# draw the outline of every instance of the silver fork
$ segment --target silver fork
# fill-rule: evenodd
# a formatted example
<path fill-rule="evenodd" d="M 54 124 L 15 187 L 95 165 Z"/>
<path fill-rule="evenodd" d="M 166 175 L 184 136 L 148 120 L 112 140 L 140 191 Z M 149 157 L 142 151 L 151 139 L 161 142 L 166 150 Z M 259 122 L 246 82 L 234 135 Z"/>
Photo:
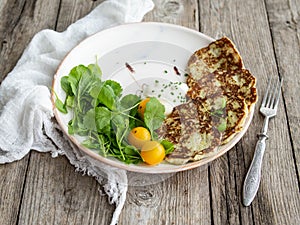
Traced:
<path fill-rule="evenodd" d="M 266 146 L 266 140 L 268 139 L 267 132 L 268 127 L 269 119 L 275 116 L 277 112 L 277 108 L 279 100 L 281 94 L 282 78 L 279 82 L 279 80 L 269 81 L 267 89 L 261 104 L 260 111 L 265 117 L 262 130 L 258 135 L 258 139 L 255 150 L 253 158 L 245 179 L 243 189 L 243 203 L 245 206 L 249 206 L 253 200 L 258 190 L 261 176 L 261 171 L 262 161 Z"/>

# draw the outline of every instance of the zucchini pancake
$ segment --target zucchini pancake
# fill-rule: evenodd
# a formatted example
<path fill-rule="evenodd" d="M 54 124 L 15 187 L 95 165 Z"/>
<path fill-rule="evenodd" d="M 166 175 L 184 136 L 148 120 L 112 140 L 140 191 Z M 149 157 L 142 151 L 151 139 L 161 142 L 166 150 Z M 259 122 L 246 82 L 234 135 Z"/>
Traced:
<path fill-rule="evenodd" d="M 257 95 L 255 86 L 256 82 L 255 78 L 248 70 L 244 69 L 241 57 L 234 45 L 226 36 L 213 42 L 206 47 L 195 52 L 190 58 L 187 66 L 188 76 L 186 82 L 189 88 L 187 92 L 187 102 L 175 107 L 170 115 L 164 120 L 163 124 L 158 130 L 159 136 L 168 140 L 174 144 L 174 151 L 166 156 L 166 161 L 175 164 L 184 164 L 188 162 L 200 160 L 214 153 L 220 145 L 227 143 L 241 130 L 250 111 L 257 100 Z"/>

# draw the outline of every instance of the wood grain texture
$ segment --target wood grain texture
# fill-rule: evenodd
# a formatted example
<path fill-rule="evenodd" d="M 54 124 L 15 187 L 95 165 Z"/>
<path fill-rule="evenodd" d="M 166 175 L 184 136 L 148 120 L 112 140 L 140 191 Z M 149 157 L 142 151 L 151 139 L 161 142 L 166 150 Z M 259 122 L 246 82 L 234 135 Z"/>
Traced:
<path fill-rule="evenodd" d="M 300 199 L 299 195 L 300 185 L 299 179 L 300 157 L 299 125 L 300 119 L 298 110 L 300 106 L 300 95 L 297 89 L 300 85 L 299 77 L 300 63 L 299 65 L 300 57 L 300 3 L 298 0 L 290 1 L 281 1 L 275 0 L 273 1 L 266 1 L 266 5 L 268 13 L 271 31 L 279 75 L 284 78 L 283 95 L 283 101 L 286 111 L 282 110 L 282 113 L 286 113 L 285 123 L 287 124 L 290 133 L 289 140 L 292 144 L 286 149 L 277 149 L 280 151 L 287 151 L 293 155 L 293 159 L 290 158 L 291 161 L 282 167 L 277 167 L 280 178 L 280 182 L 290 189 L 290 193 L 285 193 L 284 196 L 291 195 L 290 199 L 285 201 L 280 198 L 276 199 L 276 205 L 285 205 L 287 216 L 278 218 L 278 222 L 281 223 L 299 224 L 300 218 Z M 294 195 L 291 193 L 297 193 L 298 190 L 298 195 Z M 293 160 L 295 166 L 291 166 Z M 289 173 L 284 172 L 282 171 L 289 171 Z M 293 183 L 289 182 L 292 179 Z"/>
<path fill-rule="evenodd" d="M 99 4 L 103 2 L 105 0 L 97 0 L 99 1 L 91 0 L 72 0 L 74 1 L 66 0 L 62 0 L 60 5 L 58 17 L 57 19 L 56 30 L 60 32 L 65 30 L 70 24 L 76 21 L 86 15 L 94 8 Z"/>
<path fill-rule="evenodd" d="M 14 66 L 21 55 L 24 49 L 34 34 L 43 28 L 50 28 L 49 19 L 52 20 L 56 18 L 56 9 L 58 5 L 58 1 L 52 1 L 52 9 L 46 10 L 49 5 L 49 1 L 41 5 L 41 1 L 15 1 L 1 0 L 0 13 L 0 79 L 1 81 Z M 0 182 L 0 206 L 1 224 L 17 224 L 19 215 L 19 209 L 22 202 L 24 184 L 26 180 L 29 155 L 19 161 L 11 164 L 1 165 L 0 168 L 1 177 Z M 40 16 L 40 12 L 44 12 L 45 17 L 41 18 Z"/>
<path fill-rule="evenodd" d="M 300 155 L 300 140 L 298 137 L 300 130 L 299 126 L 300 120 L 300 115 L 298 111 L 300 107 L 300 102 L 298 88 L 293 87 L 300 87 L 299 73 L 300 69 L 300 0 L 288 1 L 266 1 L 266 5 L 268 12 L 269 20 L 274 46 L 280 76 L 284 78 L 284 84 L 283 88 L 284 94 L 284 100 L 287 116 L 287 121 L 289 128 L 292 145 L 296 166 L 296 172 L 298 175 L 298 181 L 299 183 Z"/>
<path fill-rule="evenodd" d="M 61 157 L 55 159 L 51 158 L 49 154 L 43 154 L 32 152 L 28 167 L 27 177 L 23 192 L 22 203 L 18 220 L 20 224 L 47 224 L 52 225 L 57 224 L 108 224 L 112 216 L 114 210 L 114 206 L 109 204 L 106 195 L 100 195 L 99 190 L 99 185 L 94 178 L 85 176 L 84 178 L 80 173 L 75 173 L 74 167 L 70 165 L 67 159 Z M 70 24 L 88 13 L 97 3 L 90 1 L 81 1 L 75 2 L 66 0 L 60 2 L 53 17 L 51 26 L 53 29 L 57 28 L 63 30 Z M 41 14 L 46 10 L 41 8 L 48 6 L 49 2 L 37 2 L 34 4 L 46 4 L 36 9 L 36 14 Z M 68 12 L 76 12 L 74 15 Z M 39 13 L 38 9 L 42 10 Z"/>
<path fill-rule="evenodd" d="M 210 224 L 210 212 L 209 189 L 209 183 L 207 173 L 207 165 L 196 169 L 171 175 L 166 179 L 162 179 L 162 182 L 156 183 L 151 185 L 133 186 L 136 183 L 129 179 L 129 186 L 128 195 L 125 206 L 120 217 L 120 224 L 132 224 L 132 223 L 140 225 L 145 224 L 150 225 L 155 224 L 159 225 L 172 224 Z M 149 178 L 147 174 L 137 174 L 130 176 L 134 180 L 138 179 L 145 180 L 147 184 L 153 177 Z"/>
<path fill-rule="evenodd" d="M 280 104 L 278 115 L 270 124 L 268 147 L 265 155 L 261 185 L 257 197 L 250 208 L 246 208 L 241 205 L 241 197 L 242 183 L 247 169 L 253 156 L 254 146 L 256 142 L 256 135 L 259 131 L 263 119 L 258 112 L 259 107 L 256 107 L 253 122 L 257 126 L 251 126 L 247 133 L 237 146 L 231 150 L 227 155 L 213 162 L 211 167 L 212 199 L 213 216 L 215 224 L 284 224 L 295 223 L 296 219 L 287 215 L 278 214 L 288 206 L 293 215 L 297 215 L 299 207 L 299 196 L 297 192 L 297 179 L 293 163 L 293 154 L 290 143 L 289 132 L 285 125 L 286 118 L 284 112 L 284 105 Z M 278 74 L 272 39 L 269 26 L 266 5 L 261 1 L 200 1 L 200 11 L 201 31 L 215 37 L 219 37 L 225 35 L 230 37 L 236 44 L 244 60 L 246 66 L 257 78 L 258 82 L 257 84 L 259 96 L 263 95 L 268 80 L 272 77 L 277 78 Z M 285 191 L 288 186 L 289 192 Z M 223 208 L 222 212 L 217 210 Z M 291 172 L 287 167 L 291 167 Z M 234 175 L 237 179 L 232 179 Z M 248 216 L 253 212 L 252 216 Z"/>
<path fill-rule="evenodd" d="M 238 144 L 226 154 L 208 165 L 195 169 L 160 178 L 162 182 L 153 182 L 149 175 L 129 173 L 129 188 L 126 202 L 119 221 L 120 225 L 134 224 L 165 225 L 197 224 L 210 225 L 246 225 L 285 224 L 298 225 L 300 221 L 299 169 L 300 153 L 299 104 L 300 38 L 300 0 L 254 0 L 250 1 L 234 0 L 154 0 L 156 5 L 153 11 L 147 14 L 144 21 L 152 21 L 165 22 L 182 25 L 200 31 L 215 38 L 225 35 L 232 39 L 241 53 L 246 66 L 257 78 L 258 95 L 262 96 L 270 78 L 284 77 L 283 92 L 277 117 L 271 121 L 268 134 L 267 148 L 263 164 L 262 180 L 257 196 L 250 207 L 244 207 L 241 202 L 241 193 L 244 178 L 252 158 L 257 135 L 264 119 L 259 113 L 260 97 L 254 115 L 253 122 L 246 134 Z M 0 206 L 1 224 L 8 225 L 21 224 L 60 224 L 64 225 L 75 224 L 109 224 L 115 207 L 110 205 L 105 195 L 99 195 L 97 182 L 92 178 L 76 173 L 65 157 L 51 158 L 49 154 L 32 153 L 16 163 L 0 165 Z M 42 29 L 47 28 L 63 31 L 70 24 L 88 13 L 104 0 L 55 0 L 51 1 L 33 0 L 0 0 L 0 81 L 13 69 L 24 49 L 35 33 Z M 139 185 L 143 180 L 148 185 Z"/>
<path fill-rule="evenodd" d="M 23 187 L 26 180 L 26 175 L 29 156 L 26 156 L 25 158 L 17 162 L 0 166 L 0 172 L 1 176 L 0 181 L 0 206 L 1 224 L 6 225 L 17 224 L 18 219 L 19 215 L 19 209 L 22 202 Z"/>
<path fill-rule="evenodd" d="M 51 158 L 50 154 L 42 154 L 34 152 L 31 155 L 31 159 L 29 164 L 27 177 L 22 202 L 19 219 L 19 224 L 42 224 L 46 225 L 93 224 L 107 224 L 111 217 L 115 206 L 109 204 L 106 196 L 99 193 L 99 186 L 93 177 L 83 176 L 79 173 L 76 173 L 74 168 L 65 157 Z"/>
<path fill-rule="evenodd" d="M 0 56 L 1 80 L 12 70 L 23 51 L 34 35 L 39 31 L 46 28 L 54 29 L 59 5 L 59 0 L 48 1 L 38 0 L 14 0 L 12 1 L 2 0 L 2 10 L 0 14 Z"/>
<path fill-rule="evenodd" d="M 153 0 L 154 4 L 155 2 L 155 7 L 153 11 L 149 13 L 145 16 L 144 21 L 149 21 L 162 22 L 176 24 L 188 27 L 194 29 L 198 30 L 199 29 L 198 18 L 198 5 L 197 0 Z"/>

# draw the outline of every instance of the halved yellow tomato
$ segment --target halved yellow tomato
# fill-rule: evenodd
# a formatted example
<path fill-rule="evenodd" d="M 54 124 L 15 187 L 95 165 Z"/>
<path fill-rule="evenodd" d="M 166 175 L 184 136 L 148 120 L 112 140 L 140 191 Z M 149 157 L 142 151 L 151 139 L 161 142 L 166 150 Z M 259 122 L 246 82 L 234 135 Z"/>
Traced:
<path fill-rule="evenodd" d="M 136 127 L 131 130 L 128 136 L 128 140 L 129 144 L 130 144 L 140 149 L 147 140 L 148 142 L 151 138 L 151 135 L 149 131 L 144 127 Z"/>
<path fill-rule="evenodd" d="M 155 141 L 148 141 L 144 143 L 141 149 L 141 156 L 144 162 L 150 165 L 155 165 L 163 161 L 165 157 L 165 150 L 163 146 L 159 142 Z"/>

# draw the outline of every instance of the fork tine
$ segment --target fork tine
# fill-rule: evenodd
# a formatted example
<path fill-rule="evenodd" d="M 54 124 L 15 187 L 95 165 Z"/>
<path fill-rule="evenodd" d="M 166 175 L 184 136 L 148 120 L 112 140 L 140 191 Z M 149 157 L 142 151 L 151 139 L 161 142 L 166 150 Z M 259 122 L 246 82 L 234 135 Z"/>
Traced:
<path fill-rule="evenodd" d="M 277 109 L 278 104 L 281 93 L 281 90 L 283 78 L 277 81 L 276 93 L 275 91 L 274 93 L 275 96 L 274 101 L 273 108 L 276 109 Z"/>
<path fill-rule="evenodd" d="M 270 94 L 270 99 L 269 99 L 267 107 L 270 108 L 274 108 L 274 104 L 276 99 L 278 87 L 279 82 L 278 78 L 276 81 L 276 79 L 272 79 L 273 81 L 273 82 Z"/>
<path fill-rule="evenodd" d="M 265 91 L 264 97 L 262 101 L 261 105 L 266 106 L 267 99 L 269 95 L 269 91 L 271 84 L 271 80 L 269 80 L 266 92 Z"/>
<path fill-rule="evenodd" d="M 270 84 L 269 89 L 267 95 L 267 100 L 266 107 L 270 108 L 272 105 L 272 104 L 274 97 L 274 93 L 276 90 L 276 80 L 272 79 L 270 79 L 269 84 Z"/>

